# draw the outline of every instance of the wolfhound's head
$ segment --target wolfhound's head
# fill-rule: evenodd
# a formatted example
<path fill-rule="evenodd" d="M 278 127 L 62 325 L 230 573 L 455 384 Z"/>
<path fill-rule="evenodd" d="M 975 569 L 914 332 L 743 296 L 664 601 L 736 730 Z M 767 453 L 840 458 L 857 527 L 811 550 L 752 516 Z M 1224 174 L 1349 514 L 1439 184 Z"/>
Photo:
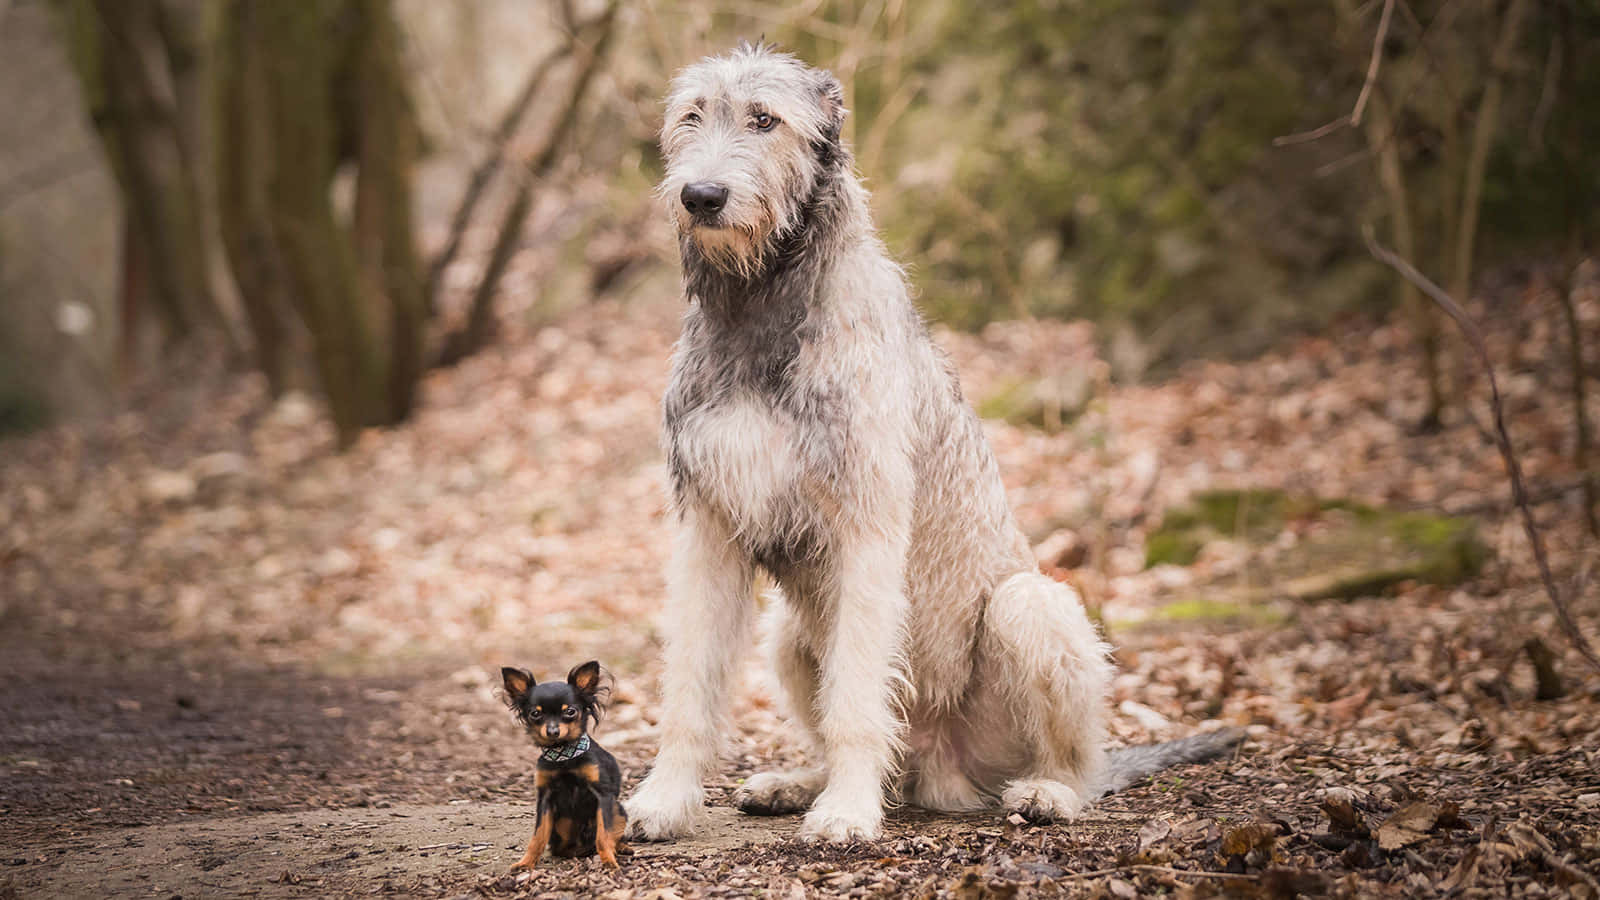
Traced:
<path fill-rule="evenodd" d="M 796 228 L 820 183 L 837 169 L 842 156 L 840 131 L 845 114 L 841 85 L 830 73 L 809 67 L 792 56 L 769 47 L 743 44 L 726 55 L 707 58 L 679 72 L 668 93 L 660 141 L 667 168 L 658 193 L 671 206 L 679 234 L 692 242 L 704 257 L 724 271 L 748 275 L 758 270 L 777 239 Z"/>

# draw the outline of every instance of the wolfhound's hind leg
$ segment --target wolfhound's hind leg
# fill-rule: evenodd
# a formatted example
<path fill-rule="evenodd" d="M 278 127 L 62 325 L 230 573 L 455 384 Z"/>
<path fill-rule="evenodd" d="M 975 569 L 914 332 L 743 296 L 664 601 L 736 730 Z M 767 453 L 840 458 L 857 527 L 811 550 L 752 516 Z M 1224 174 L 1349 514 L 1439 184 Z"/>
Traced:
<path fill-rule="evenodd" d="M 1095 797 L 1096 785 L 1105 757 L 1104 703 L 1112 671 L 1107 650 L 1073 590 L 1034 571 L 1011 576 L 996 589 L 984 614 L 986 679 L 1004 698 L 1012 726 L 1029 759 L 1024 770 L 1005 783 L 1001 796 L 1003 806 L 1038 822 L 1073 819 Z"/>
<path fill-rule="evenodd" d="M 819 745 L 816 694 L 819 676 L 817 659 L 803 643 L 804 630 L 782 596 L 774 592 L 767 597 L 768 611 L 764 618 L 763 629 L 784 707 L 791 720 L 798 726 L 806 749 L 814 753 Z M 754 815 L 780 815 L 805 812 L 827 784 L 826 772 L 820 768 L 808 767 L 781 771 L 765 772 L 752 776 L 734 793 L 734 804 L 743 812 Z"/>

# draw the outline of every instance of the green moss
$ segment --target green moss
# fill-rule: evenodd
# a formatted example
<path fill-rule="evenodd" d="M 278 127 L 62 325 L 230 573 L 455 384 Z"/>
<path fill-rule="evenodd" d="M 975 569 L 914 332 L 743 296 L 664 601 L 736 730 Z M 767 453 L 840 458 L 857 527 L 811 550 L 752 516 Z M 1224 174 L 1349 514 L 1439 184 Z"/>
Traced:
<path fill-rule="evenodd" d="M 1270 564 L 1271 571 L 1262 574 L 1279 594 L 1306 600 L 1352 598 L 1380 594 L 1407 580 L 1439 584 L 1456 584 L 1477 574 L 1490 555 L 1470 519 L 1379 508 L 1348 500 L 1289 495 L 1273 490 L 1223 490 L 1198 493 L 1187 504 L 1169 511 L 1146 543 L 1146 566 L 1193 563 L 1208 542 L 1224 538 L 1262 544 L 1273 541 L 1292 521 L 1321 520 L 1318 529 Z"/>
<path fill-rule="evenodd" d="M 1437 584 L 1453 584 L 1477 574 L 1490 556 L 1490 551 L 1478 536 L 1474 522 L 1470 519 L 1415 513 L 1406 513 L 1392 517 L 1387 524 L 1390 534 L 1401 543 L 1422 553 L 1424 560 L 1416 569 L 1416 579 Z"/>
<path fill-rule="evenodd" d="M 1194 562 L 1205 545 L 1205 541 L 1193 535 L 1180 531 L 1163 531 L 1152 534 L 1146 541 L 1146 568 L 1164 564 L 1187 566 Z"/>
<path fill-rule="evenodd" d="M 1016 379 L 1007 381 L 977 404 L 977 411 L 981 418 L 1003 421 L 1016 425 L 1036 428 L 1053 433 L 1061 430 L 1078 418 L 1093 399 L 1094 384 L 1080 373 L 1080 377 L 1070 378 L 1065 376 L 1037 381 Z"/>
<path fill-rule="evenodd" d="M 1020 379 L 1013 379 L 1004 382 L 978 404 L 976 410 L 980 418 L 1010 422 L 1023 413 L 1029 395 L 1028 382 Z"/>
<path fill-rule="evenodd" d="M 1149 618 L 1153 622 L 1231 621 L 1242 620 L 1255 624 L 1269 624 L 1283 621 L 1286 617 L 1282 612 L 1268 605 L 1257 603 L 1226 602 L 1214 599 L 1191 598 L 1168 604 L 1154 611 Z"/>
<path fill-rule="evenodd" d="M 9 390 L 0 385 L 0 436 L 25 433 L 42 427 L 49 423 L 50 419 L 49 411 L 41 401 L 34 395 L 21 389 Z"/>

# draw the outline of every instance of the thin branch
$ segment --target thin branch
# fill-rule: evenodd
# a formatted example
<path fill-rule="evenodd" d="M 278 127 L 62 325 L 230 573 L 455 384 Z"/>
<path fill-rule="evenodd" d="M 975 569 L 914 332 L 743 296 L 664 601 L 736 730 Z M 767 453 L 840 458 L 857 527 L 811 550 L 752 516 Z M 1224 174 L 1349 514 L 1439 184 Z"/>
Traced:
<path fill-rule="evenodd" d="M 1471 516 L 1504 512 L 1510 506 L 1514 506 L 1514 501 L 1499 496 L 1486 496 L 1463 503 L 1415 502 L 1400 504 L 1403 510 L 1436 512 L 1451 516 Z M 1540 484 L 1531 485 L 1525 498 L 1532 507 L 1563 500 L 1568 496 L 1582 490 L 1586 481 L 1600 478 L 1600 470 L 1591 469 Z M 1497 440 L 1485 431 L 1484 436 L 1491 441 Z"/>
<path fill-rule="evenodd" d="M 1544 588 L 1571 643 L 1596 670 L 1600 672 L 1600 657 L 1589 644 L 1572 615 L 1565 596 L 1557 586 L 1549 564 L 1542 536 L 1533 516 L 1518 457 L 1512 444 L 1504 419 L 1503 403 L 1492 363 L 1482 333 L 1466 312 L 1450 295 L 1420 272 L 1408 261 L 1378 244 L 1369 227 L 1362 230 L 1369 252 L 1377 259 L 1395 270 L 1430 298 L 1453 319 L 1477 356 L 1490 386 L 1496 441 L 1512 486 L 1513 499 L 1520 513 L 1524 530 L 1529 540 Z"/>
<path fill-rule="evenodd" d="M 1372 51 L 1363 85 L 1351 113 L 1333 120 L 1313 130 L 1278 137 L 1273 140 L 1273 146 L 1285 146 L 1314 141 L 1333 133 L 1347 126 L 1359 126 L 1365 109 L 1377 79 L 1383 56 L 1383 46 L 1392 18 L 1395 0 L 1385 0 L 1373 45 Z"/>
<path fill-rule="evenodd" d="M 1315 129 L 1309 131 L 1295 133 L 1274 138 L 1272 142 L 1274 146 L 1287 146 L 1316 141 L 1352 124 L 1352 116 L 1347 114 L 1339 117 Z"/>
<path fill-rule="evenodd" d="M 1365 108 L 1378 75 L 1382 59 L 1383 44 L 1386 38 L 1396 0 L 1385 0 L 1373 46 L 1371 57 L 1362 90 L 1350 115 L 1351 125 L 1359 125 Z"/>
<path fill-rule="evenodd" d="M 438 366 L 450 365 L 481 348 L 490 338 L 493 328 L 493 301 L 502 277 L 516 251 L 522 231 L 532 207 L 534 186 L 553 168 L 577 123 L 580 106 L 612 40 L 619 3 L 612 3 L 596 22 L 599 33 L 595 45 L 584 53 L 564 107 L 539 149 L 525 160 L 516 192 L 504 215 L 487 265 L 475 291 L 465 326 L 446 337 L 438 358 Z"/>
<path fill-rule="evenodd" d="M 446 241 L 429 265 L 424 296 L 429 310 L 435 309 L 444 273 L 457 256 L 466 230 L 489 183 L 503 164 L 507 145 L 518 130 L 540 87 L 557 64 L 571 55 L 573 46 L 570 41 L 543 59 L 532 69 L 515 98 L 505 111 L 490 138 L 489 152 L 474 170 L 453 216 Z"/>
<path fill-rule="evenodd" d="M 1545 64 L 1539 99 L 1528 128 L 1529 143 L 1535 150 L 1542 150 L 1544 145 L 1544 134 L 1558 93 L 1563 59 L 1563 41 L 1558 38 L 1552 40 Z"/>
<path fill-rule="evenodd" d="M 1236 879 L 1246 881 L 1258 880 L 1258 876 L 1253 874 L 1218 872 L 1198 870 L 1186 870 L 1163 866 L 1144 864 L 1135 864 L 1096 870 L 1079 873 L 1070 873 L 1060 876 L 1058 880 L 1084 880 L 1125 873 L 1139 873 L 1204 878 Z"/>

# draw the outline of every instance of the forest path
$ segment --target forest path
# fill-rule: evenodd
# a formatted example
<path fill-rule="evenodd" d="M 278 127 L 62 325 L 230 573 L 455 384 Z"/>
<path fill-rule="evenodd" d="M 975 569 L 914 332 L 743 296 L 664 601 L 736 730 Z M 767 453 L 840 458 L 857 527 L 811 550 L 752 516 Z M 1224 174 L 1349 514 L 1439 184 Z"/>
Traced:
<path fill-rule="evenodd" d="M 733 726 L 707 799 L 719 819 L 714 853 L 671 844 L 632 856 L 617 874 L 562 861 L 523 881 L 501 875 L 527 836 L 532 754 L 495 695 L 500 665 L 526 665 L 544 680 L 597 656 L 617 679 L 612 706 L 597 736 L 636 783 L 655 751 L 660 643 L 655 629 L 670 522 L 656 428 L 678 303 L 598 301 L 429 376 L 416 418 L 337 454 L 313 402 L 268 399 L 258 380 L 178 364 L 113 421 L 6 441 L 0 461 L 0 897 L 212 895 L 590 896 L 912 894 L 968 897 L 1082 889 L 1122 897 L 1202 885 L 1228 895 L 1536 893 L 1543 884 L 1587 891 L 1600 855 L 1600 682 L 1560 640 L 1538 588 L 1494 448 L 1464 415 L 1435 435 L 1409 429 L 1423 403 L 1400 329 L 1359 323 L 1335 339 L 1300 341 L 1254 363 L 1199 365 L 1164 385 L 1105 387 L 1059 432 L 991 420 L 984 424 L 1018 520 L 1053 575 L 1075 583 L 1107 620 L 1120 671 L 1112 690 L 1112 740 L 1144 744 L 1227 723 L 1251 734 L 1237 758 L 1175 771 L 1098 803 L 1084 820 L 1060 826 L 1019 825 L 992 811 L 964 819 L 897 813 L 881 842 L 820 848 L 784 839 L 795 820 L 741 820 L 725 810 L 740 778 L 802 759 L 753 659 L 728 700 Z M 1184 566 L 1146 567 L 1146 540 L 1185 499 L 1212 488 L 1248 488 L 1429 510 L 1472 508 L 1492 561 L 1457 588 L 1402 581 L 1348 602 L 1295 599 L 1256 567 L 1262 557 L 1223 528 Z M 1541 316 L 1538 297 L 1498 297 L 1497 358 L 1523 360 L 1504 381 L 1519 448 L 1537 486 L 1570 479 L 1571 414 L 1561 400 L 1558 331 L 1510 326 Z M 1099 366 L 1088 325 L 1045 321 L 999 324 L 976 336 L 939 332 L 975 404 L 1013 380 Z M 1564 584 L 1594 552 L 1560 492 L 1537 509 Z M 1539 701 L 1523 641 L 1541 635 L 1557 657 L 1565 695 Z M 1272 528 L 1267 550 L 1312 546 L 1329 522 L 1292 516 Z M 1272 594 L 1260 610 L 1238 609 L 1212 588 L 1233 583 Z M 1600 609 L 1597 581 L 1573 605 L 1590 631 Z M 1600 329 L 1600 290 L 1586 291 L 1583 322 Z"/>

